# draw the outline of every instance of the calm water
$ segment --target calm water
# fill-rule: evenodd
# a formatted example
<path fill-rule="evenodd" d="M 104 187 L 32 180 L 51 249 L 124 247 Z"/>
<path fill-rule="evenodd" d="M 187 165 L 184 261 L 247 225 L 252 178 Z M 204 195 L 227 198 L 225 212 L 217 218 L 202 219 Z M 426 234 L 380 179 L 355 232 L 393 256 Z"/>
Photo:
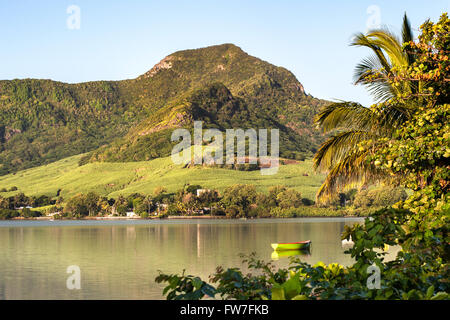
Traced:
<path fill-rule="evenodd" d="M 340 237 L 345 225 L 350 225 L 363 220 L 355 218 L 298 218 L 299 219 L 225 220 L 109 221 L 0 221 L 0 299 L 162 299 L 162 286 L 153 282 L 159 270 L 169 273 L 179 273 L 184 269 L 191 274 L 201 275 L 204 280 L 214 271 L 217 265 L 228 267 L 241 265 L 240 253 L 256 252 L 259 258 L 271 260 L 272 249 L 270 244 L 274 242 L 291 242 L 312 239 L 311 254 L 301 258 L 312 264 L 318 261 L 327 263 L 336 262 L 347 265 L 352 259 L 343 253 Z M 70 290 L 66 288 L 66 281 L 69 276 L 65 271 L 69 265 L 78 265 L 81 271 L 81 290 Z M 288 258 L 281 258 L 274 263 L 282 267 L 287 266 Z"/>

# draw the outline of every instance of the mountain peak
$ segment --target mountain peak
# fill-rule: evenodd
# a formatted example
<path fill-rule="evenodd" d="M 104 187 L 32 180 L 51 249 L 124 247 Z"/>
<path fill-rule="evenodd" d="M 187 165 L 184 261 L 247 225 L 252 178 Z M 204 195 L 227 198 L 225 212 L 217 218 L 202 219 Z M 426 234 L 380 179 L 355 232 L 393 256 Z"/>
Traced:
<path fill-rule="evenodd" d="M 223 44 L 210 46 L 194 49 L 190 49 L 178 51 L 167 56 L 160 61 L 155 65 L 148 71 L 142 75 L 138 77 L 138 79 L 147 78 L 151 78 L 163 70 L 170 69 L 172 68 L 175 61 L 189 60 L 193 58 L 200 60 L 214 61 L 215 60 L 221 60 L 235 57 L 235 55 L 247 55 L 241 48 L 231 43 L 227 43 Z M 220 62 L 217 66 L 217 71 L 222 71 L 226 68 Z"/>

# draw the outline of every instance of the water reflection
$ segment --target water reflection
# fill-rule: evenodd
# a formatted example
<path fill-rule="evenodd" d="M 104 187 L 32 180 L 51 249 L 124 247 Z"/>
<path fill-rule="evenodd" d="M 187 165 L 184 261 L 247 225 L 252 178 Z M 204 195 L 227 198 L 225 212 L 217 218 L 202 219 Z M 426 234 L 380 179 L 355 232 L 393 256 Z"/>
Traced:
<path fill-rule="evenodd" d="M 254 252 L 261 258 L 267 261 L 271 259 L 273 251 L 270 244 L 277 242 L 294 242 L 312 239 L 312 249 L 310 254 L 298 256 L 303 260 L 311 264 L 321 261 L 325 263 L 337 262 L 346 265 L 352 261 L 348 255 L 344 255 L 340 237 L 345 225 L 349 225 L 361 220 L 351 219 L 290 219 L 288 220 L 267 220 L 245 221 L 199 220 L 183 222 L 142 222 L 90 223 L 69 222 L 38 224 L 0 223 L 0 299 L 161 299 L 162 285 L 153 283 L 159 269 L 165 272 L 182 272 L 184 268 L 190 274 L 199 274 L 206 280 L 218 264 L 227 267 L 241 265 L 240 253 L 247 254 Z M 81 270 L 81 290 L 67 290 L 66 285 L 67 274 L 65 269 L 70 265 L 78 265 Z M 284 267 L 290 260 L 279 257 L 274 262 L 277 266 Z"/>

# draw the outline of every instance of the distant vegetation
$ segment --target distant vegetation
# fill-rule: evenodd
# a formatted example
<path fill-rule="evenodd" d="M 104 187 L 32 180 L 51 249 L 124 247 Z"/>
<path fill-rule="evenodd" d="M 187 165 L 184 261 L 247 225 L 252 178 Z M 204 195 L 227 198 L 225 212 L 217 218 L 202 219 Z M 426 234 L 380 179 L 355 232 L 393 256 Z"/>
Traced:
<path fill-rule="evenodd" d="M 34 197 L 29 197 L 21 193 L 8 197 L 0 197 L 0 219 L 23 218 L 32 218 L 50 214 L 55 218 L 63 218 L 78 219 L 87 217 L 110 216 L 126 216 L 130 212 L 142 218 L 157 216 L 161 218 L 169 216 L 198 216 L 205 215 L 232 218 L 281 218 L 311 216 L 342 216 L 356 214 L 348 208 L 342 208 L 338 206 L 323 208 L 313 206 L 314 202 L 302 196 L 298 191 L 282 186 L 276 186 L 269 188 L 269 193 L 257 192 L 254 185 L 232 185 L 220 193 L 216 190 L 203 189 L 198 185 L 187 185 L 174 193 L 168 193 L 163 187 L 157 187 L 152 194 L 147 195 L 138 193 L 134 193 L 127 196 L 120 195 L 116 198 L 101 196 L 94 192 L 80 193 L 67 199 L 60 197 L 51 198 L 46 196 Z M 371 208 L 365 208 L 364 216 Z M 203 191 L 197 195 L 197 190 Z"/>
<path fill-rule="evenodd" d="M 174 192 L 168 192 L 164 186 L 156 186 L 151 193 L 146 194 L 135 192 L 125 196 L 121 194 L 115 197 L 102 196 L 95 192 L 78 193 L 65 199 L 59 195 L 52 197 L 43 195 L 39 196 L 27 196 L 21 192 L 8 197 L 0 196 L 0 219 L 7 219 L 19 217 L 29 218 L 38 217 L 44 214 L 56 214 L 53 218 L 63 218 L 78 219 L 87 217 L 110 216 L 126 216 L 131 211 L 137 216 L 144 218 L 155 216 L 162 218 L 169 216 L 221 216 L 229 218 L 282 218 L 312 216 L 345 216 L 350 215 L 365 216 L 381 206 L 394 204 L 404 198 L 402 189 L 380 187 L 369 192 L 363 191 L 354 193 L 352 201 L 342 203 L 340 198 L 329 206 L 325 207 L 316 206 L 314 202 L 308 198 L 303 197 L 300 192 L 282 185 L 268 187 L 267 192 L 259 192 L 253 184 L 238 184 L 229 186 L 220 191 L 213 189 L 205 189 L 200 185 L 186 184 Z"/>

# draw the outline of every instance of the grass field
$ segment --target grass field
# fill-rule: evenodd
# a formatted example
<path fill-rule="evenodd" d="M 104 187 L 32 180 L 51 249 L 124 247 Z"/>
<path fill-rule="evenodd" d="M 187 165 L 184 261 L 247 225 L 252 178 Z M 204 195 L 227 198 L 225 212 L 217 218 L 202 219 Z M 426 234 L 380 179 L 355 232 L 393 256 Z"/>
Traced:
<path fill-rule="evenodd" d="M 62 189 L 60 195 L 66 198 L 81 192 L 94 191 L 98 194 L 116 198 L 119 194 L 126 195 L 136 192 L 149 194 L 153 193 L 154 187 L 163 186 L 170 192 L 178 191 L 185 184 L 198 184 L 206 188 L 221 190 L 230 185 L 237 184 L 254 184 L 259 191 L 266 191 L 270 186 L 281 185 L 294 188 L 302 193 L 303 197 L 314 199 L 317 190 L 324 178 L 324 175 L 313 173 L 312 160 L 307 160 L 298 164 L 293 164 L 281 166 L 276 175 L 261 175 L 260 171 L 240 171 L 217 168 L 205 167 L 184 168 L 180 165 L 174 165 L 170 157 L 140 162 L 112 163 L 92 163 L 82 166 L 78 166 L 78 161 L 82 155 L 76 155 L 47 165 L 21 171 L 0 177 L 0 187 L 8 190 L 15 185 L 19 190 L 12 192 L 1 192 L 0 196 L 8 196 L 21 192 L 29 196 L 40 195 L 56 196 L 58 189 Z"/>

